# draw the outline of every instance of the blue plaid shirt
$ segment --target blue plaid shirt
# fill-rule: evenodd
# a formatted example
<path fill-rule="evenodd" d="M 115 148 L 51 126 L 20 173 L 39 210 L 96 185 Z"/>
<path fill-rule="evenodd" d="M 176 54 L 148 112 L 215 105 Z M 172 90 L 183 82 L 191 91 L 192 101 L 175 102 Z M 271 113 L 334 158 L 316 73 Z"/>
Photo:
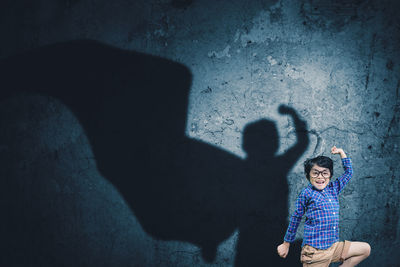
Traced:
<path fill-rule="evenodd" d="M 329 183 L 323 190 L 318 190 L 310 184 L 300 193 L 296 201 L 296 209 L 291 218 L 284 240 L 287 242 L 294 242 L 298 227 L 304 214 L 306 215 L 304 230 L 304 237 L 302 246 L 306 245 L 306 244 L 319 249 L 326 249 L 339 240 L 339 200 L 338 196 L 341 191 L 346 185 L 351 178 L 353 172 L 350 158 L 343 158 L 342 161 L 344 172 L 341 176 L 334 181 Z"/>

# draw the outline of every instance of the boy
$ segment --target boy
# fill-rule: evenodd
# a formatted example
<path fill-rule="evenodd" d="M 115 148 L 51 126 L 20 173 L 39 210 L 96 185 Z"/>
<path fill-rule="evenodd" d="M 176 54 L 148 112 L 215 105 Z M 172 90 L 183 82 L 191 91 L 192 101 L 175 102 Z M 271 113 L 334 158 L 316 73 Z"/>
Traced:
<path fill-rule="evenodd" d="M 342 148 L 331 147 L 331 154 L 340 154 L 345 173 L 334 181 L 330 183 L 333 173 L 333 162 L 329 157 L 321 156 L 304 161 L 305 174 L 310 183 L 300 194 L 296 201 L 296 209 L 292 216 L 283 243 L 277 247 L 278 254 L 283 258 L 287 257 L 289 250 L 290 243 L 294 241 L 297 229 L 304 214 L 306 215 L 304 230 L 304 236 L 301 253 L 301 261 L 304 266 L 310 266 L 317 267 L 328 266 L 332 262 L 342 262 L 342 267 L 356 265 L 369 256 L 371 248 L 369 244 L 364 242 L 348 242 L 350 241 L 339 242 L 339 231 L 338 227 L 339 221 L 339 194 L 351 178 L 353 173 L 352 168 L 351 161 L 346 155 Z"/>

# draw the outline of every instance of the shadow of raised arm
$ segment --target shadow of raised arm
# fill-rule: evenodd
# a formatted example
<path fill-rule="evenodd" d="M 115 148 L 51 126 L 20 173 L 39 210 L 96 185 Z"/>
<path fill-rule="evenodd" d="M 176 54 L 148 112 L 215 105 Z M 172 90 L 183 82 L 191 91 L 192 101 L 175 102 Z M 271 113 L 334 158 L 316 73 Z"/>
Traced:
<path fill-rule="evenodd" d="M 305 151 L 309 144 L 309 140 L 307 128 L 307 123 L 299 117 L 298 113 L 291 107 L 285 105 L 281 105 L 278 110 L 280 114 L 284 115 L 288 115 L 292 117 L 294 123 L 297 140 L 297 142 L 281 156 L 281 162 L 285 164 L 289 168 L 291 168 Z"/>

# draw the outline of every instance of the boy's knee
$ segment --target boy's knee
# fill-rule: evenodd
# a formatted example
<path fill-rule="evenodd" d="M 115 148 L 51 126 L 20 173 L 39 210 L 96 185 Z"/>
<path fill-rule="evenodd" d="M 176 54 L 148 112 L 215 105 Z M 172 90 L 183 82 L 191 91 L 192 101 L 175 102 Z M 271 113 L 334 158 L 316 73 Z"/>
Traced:
<path fill-rule="evenodd" d="M 364 254 L 367 258 L 370 254 L 371 252 L 371 245 L 370 247 L 369 243 L 365 243 L 364 246 L 365 247 L 364 250 Z"/>

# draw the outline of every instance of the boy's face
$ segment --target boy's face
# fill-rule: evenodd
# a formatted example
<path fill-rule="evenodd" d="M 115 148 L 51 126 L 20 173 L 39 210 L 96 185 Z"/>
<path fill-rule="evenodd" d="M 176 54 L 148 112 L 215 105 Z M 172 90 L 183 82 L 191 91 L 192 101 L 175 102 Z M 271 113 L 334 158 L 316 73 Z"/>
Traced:
<path fill-rule="evenodd" d="M 315 164 L 311 169 L 309 174 L 311 183 L 315 188 L 319 190 L 323 190 L 329 183 L 331 176 L 331 174 L 328 168 L 320 167 L 321 166 Z"/>

